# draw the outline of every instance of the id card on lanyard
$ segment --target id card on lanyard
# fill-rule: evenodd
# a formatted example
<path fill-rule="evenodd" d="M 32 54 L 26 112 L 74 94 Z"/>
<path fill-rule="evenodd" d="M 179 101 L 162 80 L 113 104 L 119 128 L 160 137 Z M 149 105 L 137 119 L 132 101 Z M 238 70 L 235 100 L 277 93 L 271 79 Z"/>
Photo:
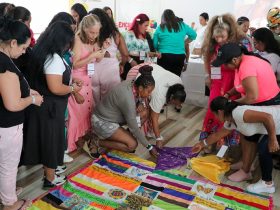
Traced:
<path fill-rule="evenodd" d="M 221 67 L 211 67 L 211 79 L 222 79 L 221 72 Z"/>
<path fill-rule="evenodd" d="M 140 61 L 144 61 L 146 57 L 146 52 L 144 51 L 140 51 L 139 56 Z"/>
<path fill-rule="evenodd" d="M 141 127 L 141 119 L 139 115 L 137 115 L 137 104 L 141 103 L 140 99 L 137 97 L 137 93 L 134 85 L 134 81 L 132 81 L 132 90 L 135 102 L 136 108 L 135 106 L 136 110 L 136 121 L 139 128 Z"/>
<path fill-rule="evenodd" d="M 95 71 L 94 63 L 89 63 L 88 65 L 87 63 L 87 68 L 88 76 L 90 76 L 94 75 Z"/>

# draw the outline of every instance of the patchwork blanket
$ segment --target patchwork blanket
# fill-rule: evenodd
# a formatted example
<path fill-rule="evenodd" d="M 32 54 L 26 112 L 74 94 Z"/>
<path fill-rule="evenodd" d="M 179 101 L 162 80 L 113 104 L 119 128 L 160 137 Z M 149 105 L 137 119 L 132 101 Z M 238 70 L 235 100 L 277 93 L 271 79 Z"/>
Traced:
<path fill-rule="evenodd" d="M 88 166 L 70 176 L 65 184 L 49 191 L 48 194 L 34 201 L 32 206 L 28 210 L 54 210 L 59 209 L 88 210 L 103 209 L 108 210 L 117 209 L 121 210 L 126 209 L 160 210 L 165 209 L 179 210 L 192 209 L 200 210 L 209 209 L 227 210 L 234 209 L 246 210 L 261 209 L 273 209 L 273 203 L 272 198 L 267 196 L 248 193 L 242 189 L 223 184 L 216 184 L 193 180 L 186 177 L 175 171 L 169 172 L 161 170 L 156 170 L 154 163 L 140 158 L 132 154 L 128 154 L 116 151 L 112 151 L 98 159 Z"/>

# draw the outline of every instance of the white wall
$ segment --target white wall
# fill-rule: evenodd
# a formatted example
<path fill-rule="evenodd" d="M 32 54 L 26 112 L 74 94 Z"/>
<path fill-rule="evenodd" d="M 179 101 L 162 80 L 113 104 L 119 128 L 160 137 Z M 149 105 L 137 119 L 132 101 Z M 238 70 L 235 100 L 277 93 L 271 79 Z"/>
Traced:
<path fill-rule="evenodd" d="M 168 8 L 173 10 L 177 16 L 182 17 L 187 24 L 191 24 L 191 22 L 196 22 L 196 27 L 199 26 L 198 19 L 199 14 L 203 12 L 209 12 L 210 17 L 229 12 L 233 13 L 237 17 L 242 16 L 246 16 L 252 19 L 252 25 L 258 27 L 266 25 L 266 14 L 269 8 L 280 5 L 280 0 L 5 0 L 5 2 L 9 2 L 19 6 L 23 6 L 27 8 L 31 11 L 32 17 L 31 27 L 35 33 L 41 33 L 45 28 L 55 14 L 62 11 L 69 12 L 70 10 L 70 6 L 77 2 L 82 3 L 90 10 L 97 7 L 102 8 L 105 6 L 111 7 L 115 14 L 116 24 L 123 23 L 130 23 L 137 14 L 142 13 L 146 13 L 152 20 L 156 20 L 159 24 L 163 10 Z"/>

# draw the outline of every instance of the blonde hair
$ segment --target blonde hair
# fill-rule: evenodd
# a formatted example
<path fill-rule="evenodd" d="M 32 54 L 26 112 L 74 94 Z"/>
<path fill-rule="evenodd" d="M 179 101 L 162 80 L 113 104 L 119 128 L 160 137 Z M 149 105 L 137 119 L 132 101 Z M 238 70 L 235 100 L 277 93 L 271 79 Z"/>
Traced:
<path fill-rule="evenodd" d="M 77 33 L 83 43 L 88 44 L 92 42 L 93 41 L 89 40 L 86 34 L 85 29 L 89 28 L 96 25 L 100 25 L 101 27 L 101 23 L 98 17 L 99 16 L 93 15 L 95 14 L 91 14 L 86 16 L 81 20 L 81 21 L 79 25 L 79 29 L 78 29 Z M 95 41 L 94 39 L 94 42 L 97 42 L 97 37 Z"/>
<path fill-rule="evenodd" d="M 205 37 L 202 46 L 202 54 L 204 57 L 204 62 L 206 63 L 210 63 L 213 56 L 215 52 L 215 46 L 217 43 L 214 37 L 220 34 L 225 30 L 228 32 L 228 40 L 226 41 L 231 42 L 238 43 L 246 36 L 245 34 L 237 24 L 234 16 L 230 14 L 224 14 L 220 16 L 214 16 L 209 22 L 205 33 Z"/>

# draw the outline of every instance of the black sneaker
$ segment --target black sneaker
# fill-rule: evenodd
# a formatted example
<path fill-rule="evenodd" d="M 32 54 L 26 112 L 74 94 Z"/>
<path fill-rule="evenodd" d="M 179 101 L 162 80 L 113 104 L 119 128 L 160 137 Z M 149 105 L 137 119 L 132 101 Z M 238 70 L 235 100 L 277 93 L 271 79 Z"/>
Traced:
<path fill-rule="evenodd" d="M 57 186 L 64 184 L 66 180 L 66 177 L 64 176 L 55 175 L 55 179 L 52 182 L 50 181 L 46 178 L 44 178 L 43 188 L 44 190 L 48 190 Z"/>
<path fill-rule="evenodd" d="M 174 107 L 174 108 L 177 113 L 180 113 L 181 112 L 181 108 Z"/>

